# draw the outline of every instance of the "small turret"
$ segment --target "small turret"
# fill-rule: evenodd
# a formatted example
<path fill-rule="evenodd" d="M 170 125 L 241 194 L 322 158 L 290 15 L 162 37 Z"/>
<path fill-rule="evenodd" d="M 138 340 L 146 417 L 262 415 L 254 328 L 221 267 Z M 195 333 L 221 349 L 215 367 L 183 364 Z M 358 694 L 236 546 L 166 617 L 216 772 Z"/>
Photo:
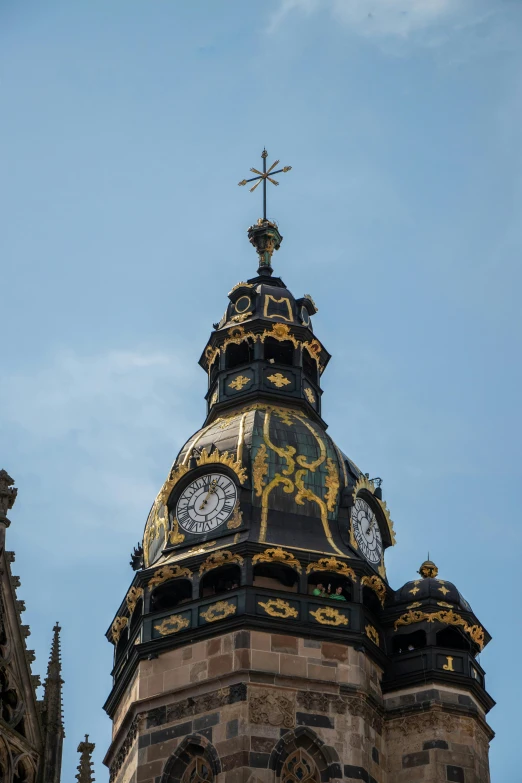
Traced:
<path fill-rule="evenodd" d="M 42 706 L 42 724 L 44 735 L 44 748 L 41 769 L 41 783 L 59 783 L 61 767 L 63 740 L 65 735 L 63 722 L 62 701 L 62 690 L 63 680 L 61 676 L 60 627 L 57 621 L 53 629 L 53 639 L 46 677 L 44 684 L 44 696 Z"/>
<path fill-rule="evenodd" d="M 85 734 L 85 740 L 80 743 L 76 751 L 80 754 L 80 762 L 77 768 L 78 772 L 76 776 L 77 783 L 94 783 L 95 778 L 94 777 L 92 767 L 92 754 L 95 748 L 95 744 L 89 741 L 89 735 Z"/>

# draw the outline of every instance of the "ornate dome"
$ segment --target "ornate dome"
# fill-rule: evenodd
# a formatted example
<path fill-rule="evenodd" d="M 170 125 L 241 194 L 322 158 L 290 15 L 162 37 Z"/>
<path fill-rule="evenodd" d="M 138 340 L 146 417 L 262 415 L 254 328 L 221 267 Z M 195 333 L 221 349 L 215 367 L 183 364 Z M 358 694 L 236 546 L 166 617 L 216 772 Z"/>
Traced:
<path fill-rule="evenodd" d="M 429 603 L 448 608 L 461 609 L 470 613 L 472 608 L 453 583 L 438 578 L 438 568 L 432 561 L 428 560 L 421 565 L 419 572 L 420 578 L 406 583 L 403 587 L 395 592 L 394 604 L 415 604 L 419 607 L 425 603 Z"/>
<path fill-rule="evenodd" d="M 342 453 L 318 421 L 311 418 L 301 409 L 256 402 L 226 412 L 193 435 L 182 448 L 150 512 L 144 539 L 145 565 L 150 565 L 159 560 L 165 548 L 182 546 L 193 537 L 179 525 L 175 505 L 169 499 L 180 494 L 174 490 L 180 482 L 187 483 L 189 472 L 191 480 L 212 467 L 235 478 L 242 487 L 237 512 L 223 530 L 214 530 L 198 535 L 198 542 L 209 542 L 216 534 L 234 536 L 234 530 L 248 523 L 245 537 L 262 543 L 305 548 L 319 553 L 351 555 L 348 513 L 343 507 L 343 491 L 347 489 L 350 496 L 358 484 L 368 484 L 368 480 L 350 459 Z M 385 543 L 392 543 L 391 521 Z"/>

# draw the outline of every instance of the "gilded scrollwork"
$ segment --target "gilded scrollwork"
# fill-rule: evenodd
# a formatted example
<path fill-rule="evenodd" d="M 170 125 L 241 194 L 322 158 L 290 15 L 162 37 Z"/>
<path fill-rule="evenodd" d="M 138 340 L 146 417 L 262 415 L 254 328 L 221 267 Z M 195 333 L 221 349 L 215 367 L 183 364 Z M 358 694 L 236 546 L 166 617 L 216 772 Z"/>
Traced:
<path fill-rule="evenodd" d="M 174 515 L 172 518 L 172 528 L 169 532 L 168 537 L 169 543 L 172 545 L 176 545 L 182 543 L 185 539 L 185 535 L 180 531 L 179 527 L 179 523 L 176 517 Z"/>
<path fill-rule="evenodd" d="M 338 626 L 342 625 L 347 626 L 348 624 L 348 617 L 333 607 L 321 607 L 314 611 L 310 609 L 310 613 L 316 621 L 323 625 Z"/>
<path fill-rule="evenodd" d="M 247 479 L 247 471 L 241 464 L 240 460 L 232 454 L 227 451 L 221 452 L 217 449 L 215 449 L 210 453 L 204 448 L 197 459 L 197 463 L 198 467 L 205 465 L 212 465 L 221 464 L 231 469 L 236 475 L 242 485 Z"/>
<path fill-rule="evenodd" d="M 267 450 L 265 443 L 261 443 L 256 453 L 253 465 L 253 477 L 254 489 L 258 497 L 262 497 L 263 490 L 265 483 L 265 478 L 268 473 Z"/>
<path fill-rule="evenodd" d="M 314 571 L 326 571 L 343 575 L 355 582 L 357 578 L 354 570 L 345 563 L 333 557 L 324 557 L 326 558 L 321 558 L 316 562 L 312 562 L 307 566 L 306 573 L 308 574 Z"/>
<path fill-rule="evenodd" d="M 275 562 L 286 565 L 301 573 L 302 571 L 301 563 L 299 561 L 292 553 L 282 549 L 281 547 L 267 548 L 264 552 L 256 554 L 252 559 L 253 564 L 261 562 Z"/>
<path fill-rule="evenodd" d="M 207 559 L 200 565 L 199 572 L 201 575 L 209 571 L 220 567 L 224 565 L 234 564 L 242 565 L 243 561 L 243 557 L 237 553 L 234 553 L 228 550 L 220 550 L 209 555 Z"/>
<path fill-rule="evenodd" d="M 243 387 L 251 382 L 251 378 L 244 376 L 240 374 L 233 379 L 228 385 L 231 388 L 238 391 L 242 391 Z"/>
<path fill-rule="evenodd" d="M 241 526 L 243 521 L 243 515 L 240 506 L 240 501 L 238 500 L 235 505 L 233 513 L 227 523 L 227 529 L 235 529 Z"/>
<path fill-rule="evenodd" d="M 377 646 L 379 646 L 379 635 L 375 627 L 368 623 L 365 627 L 365 632 L 369 639 Z"/>
<path fill-rule="evenodd" d="M 137 603 L 143 596 L 143 588 L 134 586 L 129 589 L 126 598 L 126 603 L 130 616 L 133 613 Z"/>
<path fill-rule="evenodd" d="M 287 385 L 291 385 L 291 380 L 284 375 L 280 372 L 279 372 L 266 377 L 271 383 L 278 388 L 282 388 Z"/>
<path fill-rule="evenodd" d="M 298 618 L 298 610 L 290 605 L 287 601 L 278 598 L 276 599 L 270 599 L 265 602 L 259 601 L 259 606 L 263 608 L 265 612 L 271 616 L 282 619 L 294 618 Z"/>
<path fill-rule="evenodd" d="M 384 607 L 386 596 L 386 585 L 379 576 L 373 575 L 371 576 L 363 576 L 361 579 L 361 585 L 366 586 L 372 590 L 377 596 L 380 602 L 382 607 Z"/>
<path fill-rule="evenodd" d="M 304 387 L 304 394 L 309 403 L 313 405 L 316 401 L 316 399 L 312 389 L 309 387 Z"/>
<path fill-rule="evenodd" d="M 159 625 L 154 625 L 154 629 L 162 636 L 173 634 L 189 626 L 190 622 L 188 618 L 180 614 L 174 615 L 164 619 Z"/>
<path fill-rule="evenodd" d="M 476 643 L 481 651 L 484 646 L 484 629 L 478 625 L 471 625 L 460 615 L 451 609 L 447 611 L 431 612 L 427 612 L 419 610 L 410 610 L 397 619 L 394 624 L 394 630 L 397 631 L 398 627 L 403 625 L 405 626 L 425 621 L 430 623 L 437 622 L 444 624 L 461 627 L 468 636 Z"/>
<path fill-rule="evenodd" d="M 111 627 L 111 634 L 113 642 L 117 644 L 120 638 L 121 634 L 124 629 L 128 624 L 129 620 L 130 619 L 124 616 L 120 616 L 115 618 Z"/>
<path fill-rule="evenodd" d="M 340 484 L 338 470 L 333 460 L 329 456 L 326 461 L 327 473 L 325 484 L 327 488 L 326 499 L 326 504 L 329 512 L 335 511 Z"/>
<path fill-rule="evenodd" d="M 236 605 L 227 601 L 221 600 L 210 606 L 204 611 L 200 612 L 201 616 L 209 623 L 211 623 L 225 618 L 236 613 L 237 609 Z"/>
<path fill-rule="evenodd" d="M 181 567 L 177 565 L 172 565 L 168 566 L 164 566 L 156 570 L 148 581 L 148 585 L 149 589 L 152 589 L 163 583 L 172 579 L 184 578 L 187 579 L 192 579 L 192 571 L 188 568 Z"/>

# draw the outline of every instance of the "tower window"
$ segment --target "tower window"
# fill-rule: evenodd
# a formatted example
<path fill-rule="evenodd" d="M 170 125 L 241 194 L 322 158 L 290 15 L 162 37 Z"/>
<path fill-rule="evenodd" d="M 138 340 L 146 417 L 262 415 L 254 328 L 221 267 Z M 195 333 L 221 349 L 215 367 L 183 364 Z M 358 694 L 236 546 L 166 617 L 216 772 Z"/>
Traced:
<path fill-rule="evenodd" d="M 308 593 L 318 597 L 329 598 L 333 596 L 339 595 L 343 597 L 334 600 L 341 600 L 352 601 L 352 585 L 337 574 L 333 573 L 321 572 L 321 573 L 311 573 L 308 583 Z"/>
<path fill-rule="evenodd" d="M 418 630 L 409 634 L 403 634 L 397 637 L 393 638 L 393 654 L 403 654 L 418 649 L 426 647 L 427 641 L 426 632 L 422 630 Z"/>
<path fill-rule="evenodd" d="M 226 369 L 232 369 L 239 366 L 251 363 L 253 360 L 253 348 L 247 340 L 245 340 L 238 344 L 229 344 L 226 351 Z"/>
<path fill-rule="evenodd" d="M 269 337 L 265 339 L 264 348 L 264 359 L 272 363 L 281 364 L 289 366 L 293 366 L 294 350 L 293 342 L 287 341 L 279 341 L 273 338 Z"/>
<path fill-rule="evenodd" d="M 190 581 L 185 579 L 173 580 L 157 587 L 152 594 L 151 599 L 151 607 L 153 612 L 161 611 L 173 608 L 179 604 L 185 602 L 190 601 L 192 597 L 192 585 Z"/>
<path fill-rule="evenodd" d="M 259 587 L 263 587 L 288 591 L 297 592 L 297 588 L 298 576 L 294 570 L 285 566 L 268 563 L 263 563 L 254 566 L 254 586 Z"/>
<path fill-rule="evenodd" d="M 212 570 L 202 578 L 200 585 L 200 597 L 205 597 L 224 592 L 237 589 L 240 585 L 241 581 L 241 572 L 239 566 L 232 565 Z"/>
<path fill-rule="evenodd" d="M 211 366 L 210 371 L 210 378 L 209 385 L 212 385 L 218 373 L 219 369 L 219 356 L 214 359 L 214 361 Z"/>
<path fill-rule="evenodd" d="M 463 650 L 470 651 L 470 644 L 456 628 L 447 627 L 436 633 L 436 644 L 439 646 L 459 650 Z"/>
<path fill-rule="evenodd" d="M 318 380 L 318 376 L 317 365 L 316 361 L 311 357 L 307 350 L 303 350 L 302 357 L 304 376 L 317 385 Z"/>

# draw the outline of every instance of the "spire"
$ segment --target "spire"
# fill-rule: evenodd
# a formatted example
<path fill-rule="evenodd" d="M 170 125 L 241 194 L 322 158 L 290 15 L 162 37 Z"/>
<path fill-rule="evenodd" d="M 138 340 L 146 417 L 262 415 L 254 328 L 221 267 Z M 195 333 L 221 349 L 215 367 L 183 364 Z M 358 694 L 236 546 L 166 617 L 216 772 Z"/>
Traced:
<path fill-rule="evenodd" d="M 53 629 L 53 638 L 44 687 L 44 695 L 42 707 L 42 721 L 44 733 L 44 750 L 42 770 L 42 782 L 47 783 L 59 783 L 60 779 L 63 739 L 65 735 L 64 731 L 62 707 L 62 689 L 63 681 L 61 676 L 60 627 L 57 621 Z"/>
<path fill-rule="evenodd" d="M 95 747 L 94 743 L 89 742 L 89 735 L 85 734 L 85 740 L 80 743 L 76 751 L 80 754 L 80 762 L 78 766 L 78 772 L 76 776 L 77 783 L 94 783 L 95 779 L 93 775 L 92 764 L 92 754 Z"/>

